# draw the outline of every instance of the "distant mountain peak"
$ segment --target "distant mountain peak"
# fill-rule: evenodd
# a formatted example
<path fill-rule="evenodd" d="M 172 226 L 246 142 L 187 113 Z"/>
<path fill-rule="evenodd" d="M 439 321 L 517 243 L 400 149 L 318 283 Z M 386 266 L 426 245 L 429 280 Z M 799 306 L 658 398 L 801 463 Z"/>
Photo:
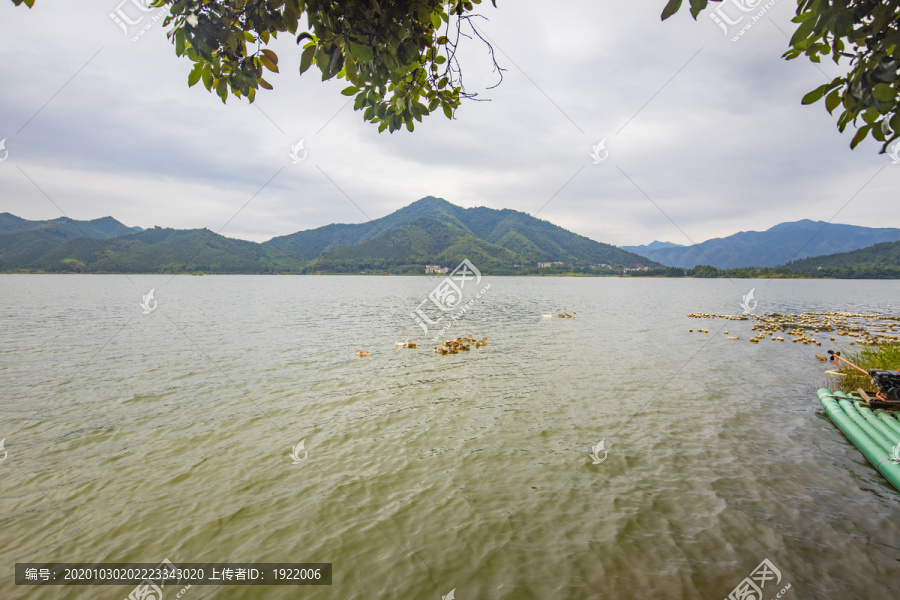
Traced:
<path fill-rule="evenodd" d="M 846 252 L 868 247 L 881 242 L 897 241 L 900 237 L 900 229 L 890 228 L 874 228 L 803 219 L 798 221 L 779 223 L 764 231 L 742 231 L 726 237 L 710 239 L 692 246 L 660 247 L 622 247 L 668 266 L 692 268 L 698 265 L 711 264 L 719 269 L 750 267 L 776 267 L 796 259 Z"/>
<path fill-rule="evenodd" d="M 185 230 L 157 227 L 137 232 L 108 216 L 88 222 L 63 218 L 50 221 L 26 221 L 10 215 L 0 217 L 0 269 L 30 269 L 57 272 L 77 268 L 84 272 L 160 272 L 160 268 L 174 272 L 200 270 L 212 272 L 241 272 L 424 273 L 426 264 L 453 267 L 467 258 L 485 273 L 507 274 L 595 272 L 609 265 L 630 268 L 657 263 L 622 249 L 590 239 L 519 211 L 484 207 L 463 208 L 438 197 L 426 196 L 376 220 L 351 224 L 333 224 L 278 237 L 261 244 L 226 238 L 206 228 Z M 113 239 L 128 236 L 126 244 Z"/>
<path fill-rule="evenodd" d="M 634 252 L 639 253 L 639 251 L 648 250 L 654 250 L 662 248 L 666 248 L 685 247 L 681 244 L 664 241 L 654 241 L 649 244 L 637 246 L 621 246 L 621 248 Z"/>
<path fill-rule="evenodd" d="M 553 224 L 512 209 L 499 210 L 485 207 L 463 208 L 438 197 L 427 196 L 369 223 L 353 224 L 335 224 L 275 238 L 266 242 L 292 257 L 313 262 L 324 271 L 345 269 L 350 272 L 359 272 L 367 264 L 393 265 L 397 268 L 406 265 L 422 263 L 448 265 L 476 255 L 485 267 L 511 268 L 515 265 L 531 265 L 535 267 L 552 257 L 571 268 L 588 268 L 592 265 L 607 264 L 634 267 L 638 260 L 648 261 L 630 252 L 575 234 Z M 383 243 L 384 237 L 393 240 L 386 247 Z"/>
<path fill-rule="evenodd" d="M 456 206 L 444 199 L 429 195 L 419 199 L 413 202 L 407 206 L 421 205 Z"/>

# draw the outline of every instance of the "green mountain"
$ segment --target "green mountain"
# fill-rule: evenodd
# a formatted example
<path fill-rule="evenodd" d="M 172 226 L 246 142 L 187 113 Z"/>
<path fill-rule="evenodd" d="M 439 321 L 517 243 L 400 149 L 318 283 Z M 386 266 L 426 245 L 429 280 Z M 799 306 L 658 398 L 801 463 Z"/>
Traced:
<path fill-rule="evenodd" d="M 7 212 L 0 213 L 0 233 L 7 233 L 21 230 L 28 229 L 31 224 L 36 222 L 20 218 Z"/>
<path fill-rule="evenodd" d="M 648 252 L 661 249 L 674 248 L 683 248 L 683 245 L 671 242 L 663 241 L 654 241 L 647 245 L 629 246 L 620 246 L 622 249 L 642 255 Z"/>
<path fill-rule="evenodd" d="M 592 240 L 517 211 L 491 209 L 483 207 L 465 209 L 438 198 L 426 197 L 382 218 L 362 224 L 334 224 L 275 238 L 262 244 L 227 238 L 207 230 L 178 230 L 160 227 L 136 232 L 109 217 L 92 221 L 28 221 L 7 213 L 0 214 L 0 270 L 8 271 L 136 273 L 149 272 L 269 273 L 358 272 L 423 273 L 426 263 L 452 268 L 467 258 L 485 273 L 506 274 L 597 272 L 602 264 L 620 267 L 659 266 L 654 262 L 615 247 Z M 537 263 L 555 263 L 539 269 Z"/>
<path fill-rule="evenodd" d="M 482 207 L 464 209 L 439 198 L 426 197 L 385 217 L 362 224 L 350 225 L 335 224 L 274 238 L 263 245 L 270 245 L 299 260 L 310 261 L 305 271 L 356 272 L 369 269 L 379 269 L 400 272 L 421 272 L 423 264 L 436 264 L 453 267 L 465 258 L 494 272 L 509 272 L 526 267 L 535 268 L 538 262 L 563 262 L 556 270 L 589 269 L 591 265 L 607 264 L 633 268 L 639 265 L 658 266 L 655 262 L 610 245 L 597 242 L 521 212 L 508 209 L 499 210 Z"/>
<path fill-rule="evenodd" d="M 846 252 L 870 246 L 877 243 L 900 240 L 900 228 L 874 228 L 807 220 L 781 223 L 765 231 L 751 231 L 741 232 L 722 238 L 716 238 L 691 246 L 661 246 L 658 242 L 639 249 L 632 247 L 639 254 L 669 266 L 689 268 L 699 265 L 713 265 L 720 269 L 748 267 L 774 267 L 795 259 Z"/>
<path fill-rule="evenodd" d="M 109 216 L 87 221 L 79 221 L 64 217 L 51 220 L 40 220 L 34 221 L 23 219 L 8 212 L 0 213 L 0 234 L 30 230 L 54 230 L 73 234 L 69 237 L 85 236 L 91 238 L 102 238 L 119 236 L 142 230 L 138 227 L 129 227 Z"/>
<path fill-rule="evenodd" d="M 869 247 L 842 253 L 807 258 L 791 262 L 786 265 L 794 272 L 806 272 L 835 269 L 869 269 L 887 268 L 886 271 L 892 268 L 900 268 L 900 242 L 895 241 L 875 244 Z"/>
<path fill-rule="evenodd" d="M 132 233 L 134 229 L 126 226 L 111 217 L 105 217 L 89 221 L 77 221 L 65 217 L 47 221 L 29 221 L 8 213 L 0 213 L 0 270 L 24 268 L 67 241 L 79 238 L 105 239 Z"/>
<path fill-rule="evenodd" d="M 424 264 L 433 264 L 454 266 L 467 258 L 482 269 L 495 270 L 502 267 L 509 267 L 521 261 L 520 257 L 511 251 L 480 239 L 450 220 L 442 217 L 423 216 L 410 223 L 392 228 L 373 238 L 356 244 L 338 246 L 327 250 L 307 265 L 306 271 L 353 272 L 366 269 L 383 270 L 411 273 L 422 273 Z"/>
<path fill-rule="evenodd" d="M 123 236 L 99 240 L 82 237 L 65 242 L 28 265 L 32 269 L 47 271 L 64 271 L 122 273 L 139 273 L 154 272 L 171 273 L 200 271 L 214 273 L 260 273 L 299 272 L 302 263 L 273 248 L 252 242 L 227 238 L 207 229 L 181 230 L 166 228 L 153 228 Z"/>

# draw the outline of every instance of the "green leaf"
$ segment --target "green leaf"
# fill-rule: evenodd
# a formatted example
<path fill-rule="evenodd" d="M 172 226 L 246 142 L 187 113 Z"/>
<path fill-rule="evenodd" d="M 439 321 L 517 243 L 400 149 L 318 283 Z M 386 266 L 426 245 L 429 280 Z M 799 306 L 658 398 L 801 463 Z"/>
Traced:
<path fill-rule="evenodd" d="M 825 104 L 827 109 L 830 114 L 833 114 L 833 110 L 841 104 L 841 98 L 839 90 L 835 89 L 826 97 Z"/>
<path fill-rule="evenodd" d="M 790 41 L 790 46 L 796 46 L 801 42 L 805 40 L 813 33 L 817 20 L 815 19 L 808 19 L 803 21 L 793 35 Z"/>
<path fill-rule="evenodd" d="M 260 54 L 259 58 L 262 63 L 268 70 L 273 72 L 278 73 L 278 68 L 276 64 L 265 54 Z"/>
<path fill-rule="evenodd" d="M 327 67 L 322 76 L 322 81 L 329 79 L 338 73 L 342 69 L 344 60 L 342 51 L 338 47 L 333 47 Z"/>
<path fill-rule="evenodd" d="M 316 48 L 314 45 L 309 47 L 305 48 L 301 56 L 299 71 L 301 74 L 308 70 L 312 64 L 314 56 L 315 56 Z"/>
<path fill-rule="evenodd" d="M 851 31 L 853 26 L 853 12 L 850 10 L 838 11 L 834 21 L 833 30 L 836 36 L 840 38 L 846 37 Z"/>
<path fill-rule="evenodd" d="M 821 99 L 829 88 L 831 84 L 823 84 L 823 85 L 808 93 L 804 96 L 801 102 L 804 106 L 805 105 L 811 104 Z"/>
<path fill-rule="evenodd" d="M 371 61 L 374 56 L 372 50 L 369 46 L 360 44 L 351 43 L 349 45 L 351 54 L 356 57 L 358 61 L 365 62 Z"/>
<path fill-rule="evenodd" d="M 708 4 L 708 0 L 690 0 L 691 7 L 690 12 L 694 19 L 696 20 L 700 12 L 706 8 Z"/>
<path fill-rule="evenodd" d="M 871 126 L 865 125 L 858 130 L 856 134 L 852 140 L 850 145 L 851 149 L 856 147 L 861 141 L 863 141 L 869 132 Z"/>
<path fill-rule="evenodd" d="M 358 91 L 358 88 L 354 86 L 348 86 L 341 91 L 341 95 L 342 94 L 346 96 L 351 96 L 355 95 Z"/>
<path fill-rule="evenodd" d="M 225 104 L 228 92 L 228 88 L 227 83 L 225 79 L 220 79 L 217 84 L 216 91 L 217 94 L 222 100 Z"/>
<path fill-rule="evenodd" d="M 188 79 L 188 83 L 189 87 L 194 86 L 200 79 L 201 75 L 201 71 L 200 64 L 197 64 L 193 70 L 189 74 Z"/>
<path fill-rule="evenodd" d="M 278 58 L 277 54 L 273 51 L 269 49 L 261 49 L 261 54 L 268 58 L 270 62 L 277 66 L 278 63 Z"/>
<path fill-rule="evenodd" d="M 873 87 L 872 94 L 875 99 L 881 102 L 889 102 L 895 99 L 896 95 L 896 92 L 890 84 L 884 83 L 879 83 Z"/>
<path fill-rule="evenodd" d="M 669 18 L 673 15 L 680 9 L 683 0 L 669 0 L 668 4 L 666 5 L 661 14 L 661 20 L 665 20 Z"/>
<path fill-rule="evenodd" d="M 451 107 L 447 105 L 443 105 L 443 111 L 446 116 L 448 119 L 452 119 L 453 115 L 453 111 Z"/>

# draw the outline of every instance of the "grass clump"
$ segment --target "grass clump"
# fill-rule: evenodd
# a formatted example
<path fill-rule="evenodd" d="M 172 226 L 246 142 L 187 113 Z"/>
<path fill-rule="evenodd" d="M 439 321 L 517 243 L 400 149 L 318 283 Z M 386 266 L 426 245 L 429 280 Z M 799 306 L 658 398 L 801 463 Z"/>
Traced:
<path fill-rule="evenodd" d="M 841 356 L 865 370 L 873 369 L 888 370 L 895 370 L 900 369 L 900 343 L 887 343 L 875 346 L 866 346 L 853 351 L 842 352 Z M 854 369 L 845 363 L 839 361 L 836 369 L 842 376 L 835 377 L 829 376 L 829 388 L 835 391 L 839 390 L 846 392 L 855 391 L 861 388 L 869 392 L 877 391 L 871 379 L 868 375 Z"/>

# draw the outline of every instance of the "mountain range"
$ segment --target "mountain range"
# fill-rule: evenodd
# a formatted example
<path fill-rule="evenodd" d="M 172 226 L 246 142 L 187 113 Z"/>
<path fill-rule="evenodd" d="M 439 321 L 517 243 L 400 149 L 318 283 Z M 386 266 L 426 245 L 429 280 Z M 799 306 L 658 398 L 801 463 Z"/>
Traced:
<path fill-rule="evenodd" d="M 487 274 L 609 273 L 629 268 L 670 266 L 685 268 L 712 264 L 720 269 L 787 265 L 792 272 L 852 273 L 855 264 L 882 274 L 900 265 L 900 229 L 863 227 L 806 220 L 782 223 L 762 232 L 742 232 L 690 246 L 658 241 L 642 246 L 617 247 L 590 239 L 524 213 L 508 209 L 461 208 L 439 198 L 425 197 L 384 217 L 360 224 L 333 224 L 274 238 L 261 244 L 222 236 L 207 229 L 130 228 L 110 216 L 84 222 L 65 218 L 33 222 L 8 213 L 0 213 L 0 272 L 182 273 L 198 271 L 212 273 L 423 273 L 427 264 L 452 268 L 466 258 Z"/>
<path fill-rule="evenodd" d="M 665 241 L 654 241 L 649 244 L 636 246 L 621 246 L 621 248 L 642 255 L 646 252 L 661 249 L 685 247 L 683 245 Z"/>
<path fill-rule="evenodd" d="M 89 221 L 78 221 L 65 217 L 44 221 L 30 221 L 8 213 L 0 213 L 0 270 L 20 269 L 40 260 L 46 255 L 69 241 L 79 239 L 108 239 L 133 233 L 141 228 L 130 228 L 109 216 Z"/>
<path fill-rule="evenodd" d="M 750 267 L 775 267 L 798 259 L 853 251 L 879 243 L 900 241 L 900 228 L 873 228 L 808 220 L 779 223 L 765 231 L 753 231 L 739 232 L 727 237 L 711 239 L 691 246 L 681 246 L 668 242 L 656 242 L 643 246 L 623 246 L 622 248 L 668 266 L 691 268 L 700 265 L 712 265 L 720 269 Z"/>
<path fill-rule="evenodd" d="M 180 230 L 156 227 L 144 230 L 128 227 L 110 217 L 88 221 L 58 219 L 51 221 L 28 221 L 7 213 L 0 214 L 0 270 L 8 272 L 128 272 L 306 273 L 322 272 L 337 273 L 423 273 L 426 263 L 452 267 L 467 258 L 483 272 L 498 274 L 525 274 L 533 272 L 600 272 L 608 266 L 620 268 L 657 267 L 658 263 L 608 244 L 600 243 L 524 213 L 508 209 L 462 208 L 435 197 L 425 197 L 387 216 L 361 224 L 334 224 L 275 238 L 261 244 L 228 238 L 206 229 Z M 556 263 L 539 269 L 536 263 Z"/>
<path fill-rule="evenodd" d="M 900 241 L 878 243 L 868 247 L 843 253 L 805 258 L 786 264 L 794 272 L 813 272 L 824 269 L 834 269 L 851 268 L 863 266 L 876 267 L 900 267 Z"/>

